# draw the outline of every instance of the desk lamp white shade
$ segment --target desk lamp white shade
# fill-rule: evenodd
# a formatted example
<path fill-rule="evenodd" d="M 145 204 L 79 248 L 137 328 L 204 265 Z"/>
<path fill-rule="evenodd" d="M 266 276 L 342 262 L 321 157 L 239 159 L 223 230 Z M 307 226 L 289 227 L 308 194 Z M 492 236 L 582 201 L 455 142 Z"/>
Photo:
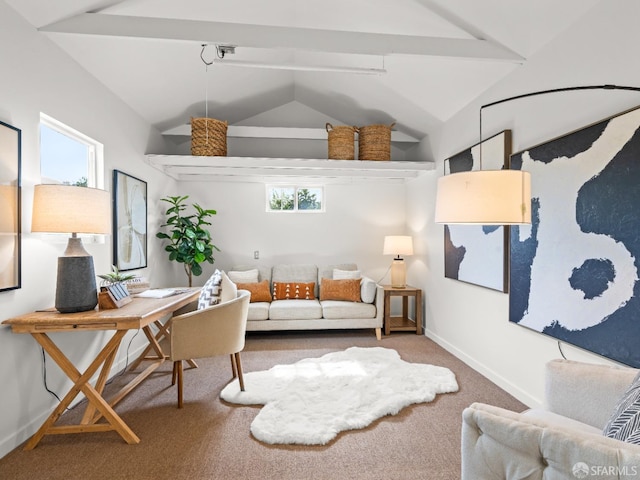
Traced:
<path fill-rule="evenodd" d="M 531 182 L 529 172 L 517 170 L 482 170 L 478 171 L 462 172 L 443 176 L 438 179 L 435 214 L 435 222 L 447 224 L 506 225 L 531 223 Z"/>
<path fill-rule="evenodd" d="M 385 236 L 383 250 L 383 255 L 396 255 L 391 266 L 391 286 L 395 288 L 406 288 L 406 267 L 403 259 L 400 255 L 413 255 L 413 244 L 411 236 Z"/>
<path fill-rule="evenodd" d="M 84 249 L 81 239 L 77 237 L 77 233 L 102 234 L 111 234 L 111 210 L 109 193 L 103 190 L 67 185 L 35 185 L 31 232 L 71 233 L 64 255 L 58 258 L 58 265 L 55 308 L 60 312 L 67 313 L 85 311 L 94 309 L 98 303 L 96 281 L 92 256 Z"/>

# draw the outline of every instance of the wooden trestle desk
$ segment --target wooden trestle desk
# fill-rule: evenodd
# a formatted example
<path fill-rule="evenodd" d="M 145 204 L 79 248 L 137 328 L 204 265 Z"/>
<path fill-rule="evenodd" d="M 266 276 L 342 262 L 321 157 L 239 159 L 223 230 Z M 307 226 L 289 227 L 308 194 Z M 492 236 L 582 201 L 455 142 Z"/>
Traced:
<path fill-rule="evenodd" d="M 128 444 L 135 444 L 141 441 L 112 408 L 163 363 L 165 356 L 158 341 L 167 331 L 161 320 L 168 315 L 198 298 L 200 288 L 195 288 L 183 293 L 159 299 L 134 297 L 132 302 L 118 309 L 100 310 L 63 314 L 53 310 L 35 312 L 6 320 L 1 323 L 10 325 L 14 333 L 30 333 L 72 381 L 74 385 L 35 434 L 26 443 L 24 450 L 32 450 L 46 434 L 65 434 L 86 432 L 117 431 Z M 106 383 L 120 344 L 127 331 L 141 328 L 149 341 L 149 347 L 132 366 L 136 367 L 143 360 L 148 360 L 152 363 L 140 373 L 108 401 L 102 395 Z M 49 332 L 108 331 L 115 332 L 86 370 L 81 373 L 50 338 Z M 80 424 L 74 425 L 55 426 L 56 422 L 71 402 L 82 391 L 89 401 Z M 103 365 L 94 386 L 88 381 Z M 159 330 L 155 335 L 151 327 L 154 323 Z M 98 422 L 103 416 L 107 422 Z"/>

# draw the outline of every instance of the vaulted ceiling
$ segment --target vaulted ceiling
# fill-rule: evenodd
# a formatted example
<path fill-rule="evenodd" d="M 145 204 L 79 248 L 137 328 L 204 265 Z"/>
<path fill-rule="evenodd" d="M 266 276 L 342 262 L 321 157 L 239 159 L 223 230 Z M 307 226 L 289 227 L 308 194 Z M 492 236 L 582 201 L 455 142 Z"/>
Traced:
<path fill-rule="evenodd" d="M 344 124 L 396 123 L 395 129 L 420 140 L 487 89 L 517 68 L 546 44 L 575 22 L 600 0 L 350 0 L 56 0 L 4 0 L 161 132 L 186 124 L 191 116 L 212 116 L 236 125 L 294 101 Z M 386 73 L 370 75 L 351 73 L 244 67 L 222 64 L 224 60 L 384 69 Z M 305 123 L 317 121 L 317 116 L 286 118 L 281 126 L 319 127 Z M 236 46 L 235 53 L 218 60 L 218 45 Z"/>

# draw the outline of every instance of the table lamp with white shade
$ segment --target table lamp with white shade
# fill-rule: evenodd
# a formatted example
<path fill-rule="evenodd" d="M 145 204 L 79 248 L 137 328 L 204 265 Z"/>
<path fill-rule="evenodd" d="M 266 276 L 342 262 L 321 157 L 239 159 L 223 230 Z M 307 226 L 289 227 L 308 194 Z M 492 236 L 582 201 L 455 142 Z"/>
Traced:
<path fill-rule="evenodd" d="M 111 209 L 109 192 L 103 190 L 84 187 L 64 185 L 43 185 L 35 185 L 32 224 L 31 232 L 64 233 L 71 233 L 64 255 L 58 258 L 58 263 L 55 308 L 60 312 L 67 313 L 86 311 L 94 309 L 98 302 L 98 297 L 93 260 L 92 256 L 84 249 L 81 238 L 77 237 L 77 233 L 96 234 L 111 234 Z"/>
<path fill-rule="evenodd" d="M 383 255 L 396 255 L 396 258 L 394 258 L 391 266 L 391 286 L 395 288 L 406 288 L 406 267 L 403 259 L 400 255 L 413 255 L 413 244 L 411 236 L 385 236 L 383 250 Z"/>

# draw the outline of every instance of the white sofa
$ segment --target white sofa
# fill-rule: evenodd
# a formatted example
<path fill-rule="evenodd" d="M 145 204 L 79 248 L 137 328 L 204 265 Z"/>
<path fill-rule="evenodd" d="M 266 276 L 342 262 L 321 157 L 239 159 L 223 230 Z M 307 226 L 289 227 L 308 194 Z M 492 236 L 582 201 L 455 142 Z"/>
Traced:
<path fill-rule="evenodd" d="M 639 371 L 631 368 L 588 364 L 565 360 L 553 360 L 546 365 L 545 380 L 545 407 L 518 413 L 476 402 L 463 411 L 461 458 L 463 480 L 513 480 L 562 479 L 573 480 L 577 478 L 598 479 L 640 479 L 640 446 L 605 437 L 602 433 L 618 402 Z"/>
<path fill-rule="evenodd" d="M 315 300 L 299 299 L 279 299 L 268 302 L 250 302 L 247 326 L 247 331 L 306 330 L 347 329 L 375 329 L 376 337 L 381 340 L 381 330 L 383 323 L 384 300 L 383 289 L 370 278 L 363 276 L 361 281 L 362 295 L 361 301 L 320 300 L 320 285 L 323 278 L 333 279 L 334 270 L 349 271 L 358 271 L 357 264 L 330 265 L 319 267 L 312 264 L 280 264 L 270 267 L 266 266 L 242 265 L 235 266 L 227 273 L 232 277 L 234 272 L 243 272 L 258 269 L 258 281 L 268 280 L 270 287 L 275 282 L 315 282 Z"/>

